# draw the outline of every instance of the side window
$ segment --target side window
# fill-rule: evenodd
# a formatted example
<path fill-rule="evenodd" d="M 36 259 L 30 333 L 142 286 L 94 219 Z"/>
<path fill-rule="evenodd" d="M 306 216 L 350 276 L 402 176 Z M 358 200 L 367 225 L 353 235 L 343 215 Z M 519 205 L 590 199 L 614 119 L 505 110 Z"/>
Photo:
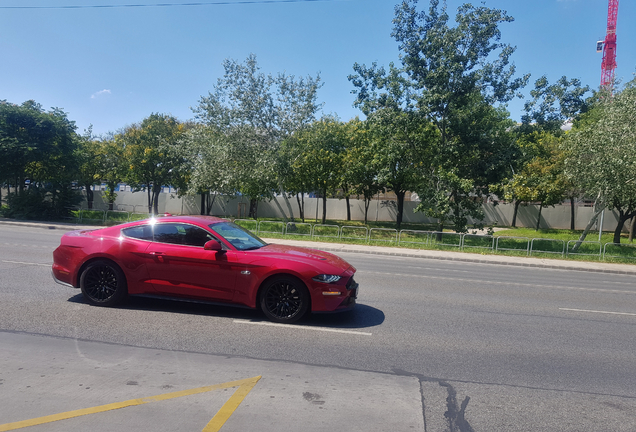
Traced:
<path fill-rule="evenodd" d="M 158 223 L 153 226 L 154 238 L 155 242 L 175 244 L 183 244 L 184 235 L 180 233 L 177 227 L 179 226 L 178 224 L 164 223 Z"/>
<path fill-rule="evenodd" d="M 213 239 L 213 236 L 207 231 L 195 226 L 186 224 L 161 223 L 154 225 L 154 241 L 156 242 L 203 247 L 207 241 Z"/>
<path fill-rule="evenodd" d="M 152 228 L 147 225 L 142 225 L 128 228 L 122 230 L 122 234 L 128 237 L 143 240 L 152 241 L 153 237 Z"/>
<path fill-rule="evenodd" d="M 204 247 L 205 243 L 214 238 L 209 232 L 198 227 L 190 225 L 182 225 L 185 229 L 185 235 L 184 244 L 186 245 Z"/>

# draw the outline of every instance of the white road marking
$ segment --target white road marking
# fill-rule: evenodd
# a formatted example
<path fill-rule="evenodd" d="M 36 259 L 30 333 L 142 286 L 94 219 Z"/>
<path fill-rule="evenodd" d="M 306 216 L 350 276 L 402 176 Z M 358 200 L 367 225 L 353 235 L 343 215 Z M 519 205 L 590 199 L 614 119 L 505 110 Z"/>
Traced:
<path fill-rule="evenodd" d="M 306 326 L 287 324 L 276 323 L 270 322 L 254 321 L 242 320 L 234 320 L 234 323 L 245 324 L 260 325 L 277 327 L 281 327 L 291 329 L 298 329 L 319 331 L 328 332 L 350 334 L 369 336 L 373 333 L 348 330 L 335 329 L 320 327 Z"/>
<path fill-rule="evenodd" d="M 378 274 L 380 275 L 414 277 L 426 279 L 432 279 L 451 280 L 464 282 L 513 286 L 526 286 L 540 288 L 548 288 L 569 290 L 616 293 L 636 295 L 636 291 L 631 291 L 611 289 L 593 288 L 572 287 L 555 285 L 543 285 L 527 283 L 520 283 L 504 281 L 495 281 L 474 279 L 470 279 L 446 277 L 426 275 L 381 272 L 367 271 L 359 271 L 356 277 L 360 277 L 365 274 Z"/>
<path fill-rule="evenodd" d="M 636 316 L 636 313 L 632 313 L 616 312 L 608 311 L 586 310 L 579 309 L 565 308 L 559 308 L 559 310 L 566 311 L 580 312 L 595 313 L 606 314 L 619 315 Z"/>
<path fill-rule="evenodd" d="M 34 263 L 30 262 L 22 262 L 16 261 L 2 260 L 3 263 L 22 264 L 27 265 L 44 266 L 49 267 L 53 264 Z"/>

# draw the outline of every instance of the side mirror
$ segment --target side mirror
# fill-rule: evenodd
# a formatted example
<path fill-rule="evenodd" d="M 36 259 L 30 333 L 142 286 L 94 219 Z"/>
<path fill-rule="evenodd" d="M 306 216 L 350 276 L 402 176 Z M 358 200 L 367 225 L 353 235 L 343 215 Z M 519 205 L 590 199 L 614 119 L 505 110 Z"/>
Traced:
<path fill-rule="evenodd" d="M 221 243 L 216 240 L 212 239 L 212 240 L 207 241 L 204 246 L 204 250 L 208 250 L 215 251 L 217 252 L 222 251 L 222 247 Z"/>

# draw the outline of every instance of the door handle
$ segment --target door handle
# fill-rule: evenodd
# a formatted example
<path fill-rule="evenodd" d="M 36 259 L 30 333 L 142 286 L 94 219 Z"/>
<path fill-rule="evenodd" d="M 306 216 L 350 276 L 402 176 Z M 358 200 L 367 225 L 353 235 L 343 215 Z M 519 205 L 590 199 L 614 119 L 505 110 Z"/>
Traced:
<path fill-rule="evenodd" d="M 162 252 L 151 252 L 150 255 L 154 257 L 160 262 L 164 262 L 164 253 Z"/>

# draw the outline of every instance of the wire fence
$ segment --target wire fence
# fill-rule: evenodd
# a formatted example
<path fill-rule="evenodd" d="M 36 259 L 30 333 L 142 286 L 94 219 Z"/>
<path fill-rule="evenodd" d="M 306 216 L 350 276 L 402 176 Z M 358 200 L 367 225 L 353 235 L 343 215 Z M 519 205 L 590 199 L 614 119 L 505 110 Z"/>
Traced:
<path fill-rule="evenodd" d="M 348 242 L 363 242 L 369 244 L 383 244 L 423 249 L 457 250 L 481 253 L 497 253 L 516 254 L 528 256 L 553 255 L 575 258 L 579 256 L 594 257 L 600 260 L 613 259 L 621 259 L 636 260 L 636 244 L 604 243 L 593 241 L 564 240 L 560 239 L 483 235 L 462 233 L 416 230 L 400 230 L 385 228 L 370 228 L 363 226 L 343 226 L 331 224 L 316 224 L 301 222 L 286 222 L 274 220 L 234 219 L 233 222 L 258 235 L 291 236 L 305 237 L 312 240 L 333 239 Z M 102 225 L 111 225 L 150 218 L 152 214 L 137 211 L 136 206 L 130 212 L 122 210 L 99 210 L 73 209 L 68 219 L 76 223 Z"/>

